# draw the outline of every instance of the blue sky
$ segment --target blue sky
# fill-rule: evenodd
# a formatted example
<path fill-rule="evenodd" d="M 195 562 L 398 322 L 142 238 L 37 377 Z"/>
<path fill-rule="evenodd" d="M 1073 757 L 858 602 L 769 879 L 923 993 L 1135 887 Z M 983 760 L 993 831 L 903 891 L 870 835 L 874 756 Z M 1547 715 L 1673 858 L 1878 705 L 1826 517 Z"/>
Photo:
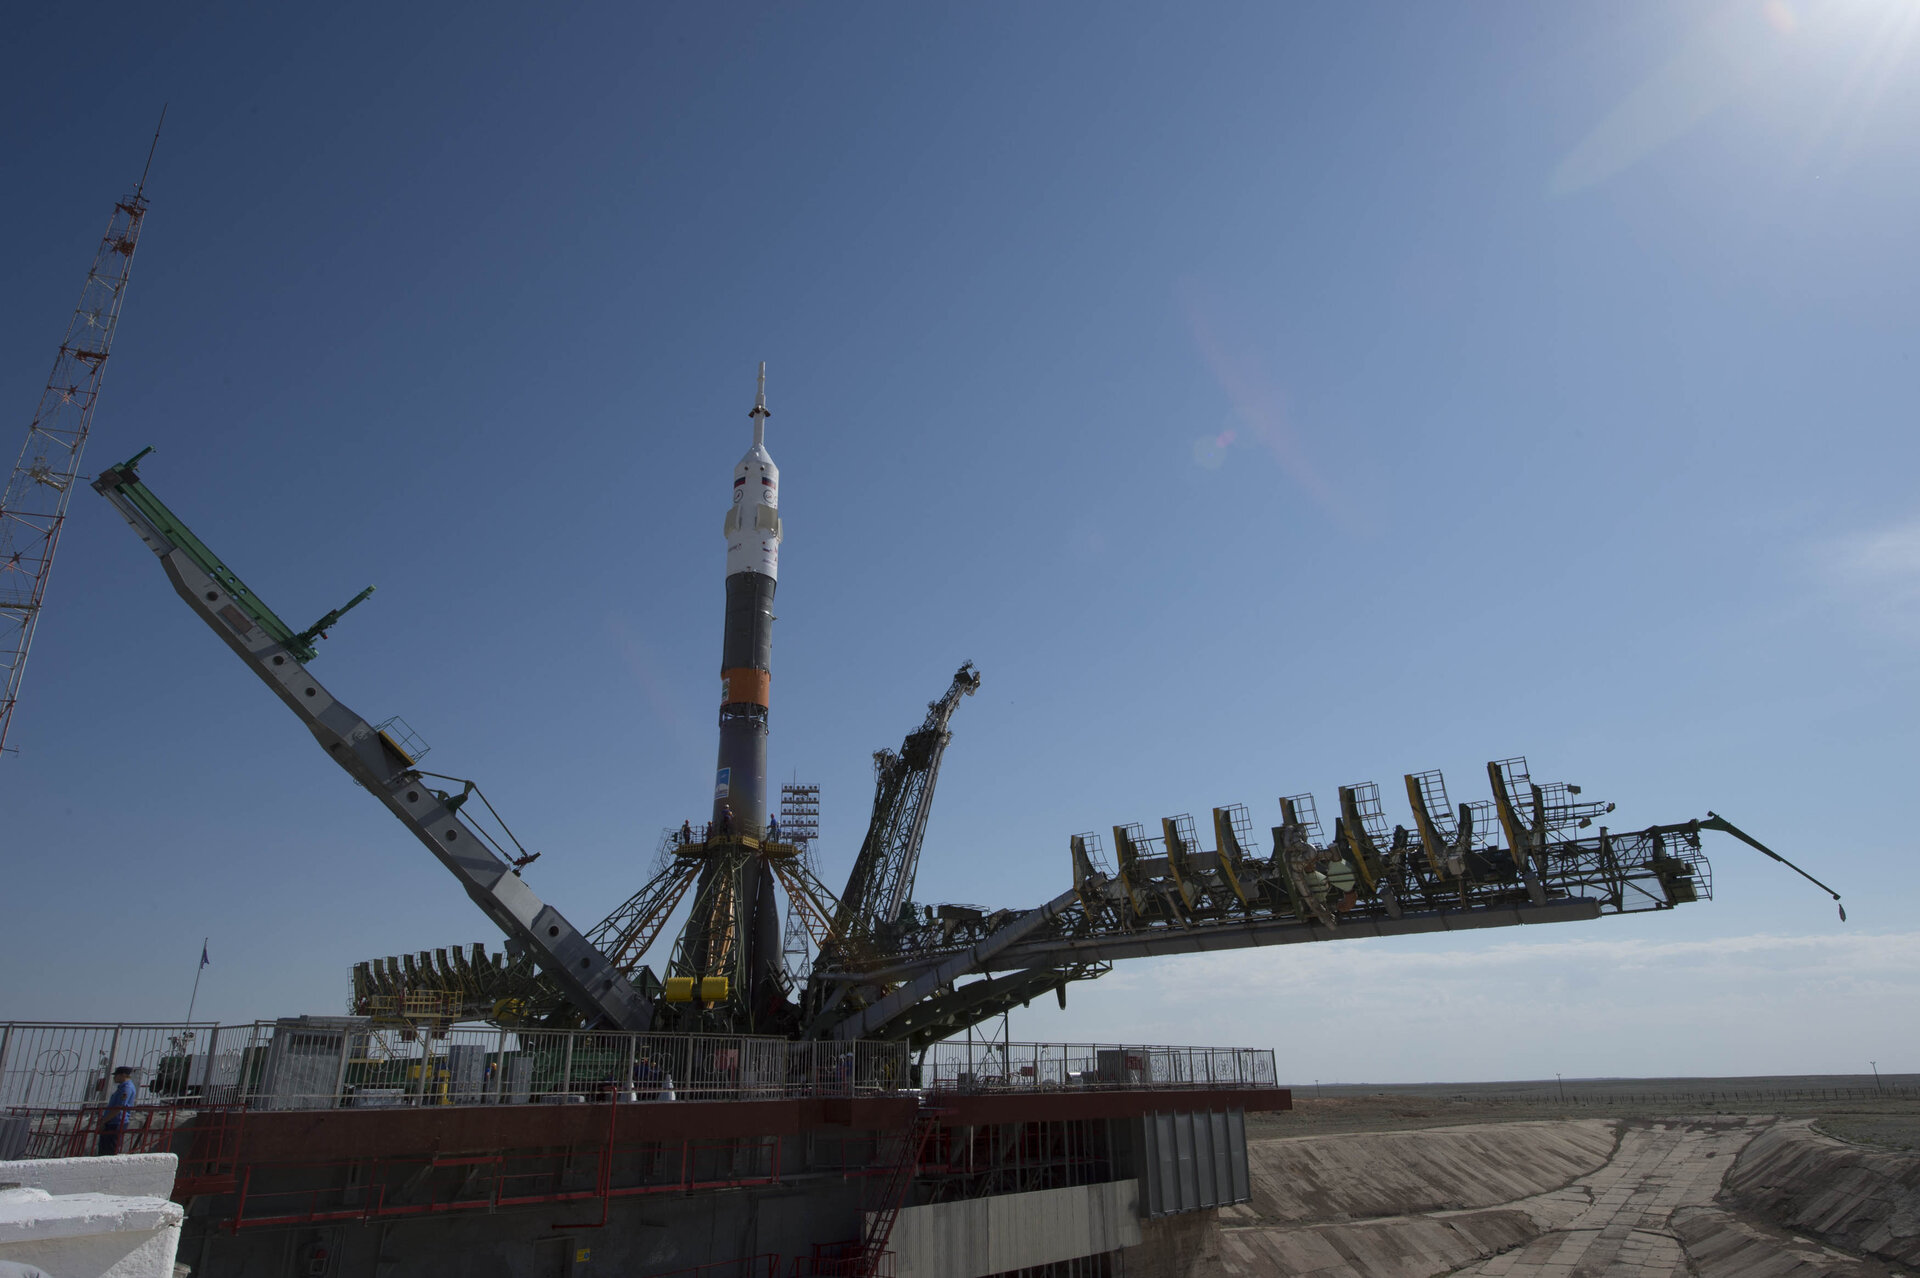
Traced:
<path fill-rule="evenodd" d="M 1916 1068 L 1912 770 L 1920 614 L 1920 503 L 1913 494 L 1920 104 L 1911 0 L 1768 4 L 620 7 L 120 10 L 94 30 L 60 10 L 15 18 L 0 61 L 1 400 L 23 431 L 110 204 L 135 178 L 159 103 L 171 102 L 145 233 L 86 469 L 155 445 L 148 482 L 296 625 L 373 582 L 380 591 L 326 641 L 315 672 L 369 719 L 401 713 L 434 745 L 431 767 L 477 778 L 542 859 L 530 882 L 583 925 L 641 882 L 659 829 L 701 811 L 712 768 L 726 488 L 764 358 L 786 533 L 775 651 L 772 769 L 822 784 L 825 877 L 839 882 L 865 825 L 873 748 L 896 743 L 964 658 L 986 679 L 958 716 L 919 879 L 922 899 L 1031 904 L 1065 887 L 1070 833 L 1244 801 L 1264 830 L 1278 795 L 1444 767 L 1457 799 L 1484 797 L 1483 761 L 1512 754 L 1619 804 L 1619 827 L 1722 812 L 1848 893 L 1850 922 L 1783 868 L 1715 840 L 1716 901 L 1672 914 L 1534 932 L 1137 964 L 1016 1017 L 1015 1036 L 1271 1044 L 1291 1078 L 1395 1079 Z M 294 721 L 173 598 L 151 557 L 97 497 L 77 496 L 0 779 L 7 875 L 0 1018 L 165 1019 L 182 1015 L 202 935 L 214 938 L 199 1010 L 228 1019 L 338 1009 L 355 959 L 493 937 L 481 917 L 397 824 L 329 766 Z"/>

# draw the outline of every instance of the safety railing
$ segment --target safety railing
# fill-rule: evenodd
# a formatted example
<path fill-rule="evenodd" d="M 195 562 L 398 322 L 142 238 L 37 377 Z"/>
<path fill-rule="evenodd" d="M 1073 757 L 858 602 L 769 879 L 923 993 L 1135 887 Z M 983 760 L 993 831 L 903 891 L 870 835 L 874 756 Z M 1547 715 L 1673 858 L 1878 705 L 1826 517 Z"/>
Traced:
<path fill-rule="evenodd" d="M 114 1069 L 129 1067 L 141 1106 L 227 1106 L 260 1110 L 774 1099 L 885 1094 L 909 1090 L 1272 1088 L 1279 1085 L 1271 1049 L 1099 1044 L 943 1042 L 930 1046 L 913 1065 L 905 1043 L 801 1041 L 762 1036 L 658 1034 L 456 1026 L 443 1030 L 383 1025 L 362 1017 L 304 1017 L 235 1025 L 0 1023 L 0 1114 L 103 1110 L 112 1094 Z"/>
<path fill-rule="evenodd" d="M 115 1068 L 129 1067 L 142 1104 L 238 1106 L 253 1110 L 509 1104 L 772 1099 L 883 1094 L 909 1086 L 908 1050 L 904 1043 L 804 1041 L 745 1035 L 645 1034 L 459 1026 L 429 1032 L 352 1017 L 306 1017 L 238 1025 L 90 1025 L 0 1022 L 0 1112 L 48 1112 L 103 1107 L 111 1095 Z"/>
<path fill-rule="evenodd" d="M 0 1110 L 0 1161 L 12 1159 L 67 1158 L 98 1155 L 172 1152 L 179 1111 L 174 1105 L 140 1105 L 110 1109 L 97 1103 L 65 1108 L 12 1107 Z"/>
<path fill-rule="evenodd" d="M 204 1046 L 218 1027 L 212 1022 L 188 1025 L 160 1023 L 83 1024 L 0 1022 L 0 1109 L 73 1108 L 90 1103 L 104 1104 L 110 1097 L 114 1068 L 127 1065 L 143 1090 L 167 1072 L 169 1060 L 179 1060 Z"/>
<path fill-rule="evenodd" d="M 1174 1089 L 1273 1088 L 1279 1086 L 1272 1049 L 1085 1044 L 945 1042 L 931 1046 L 915 1069 L 916 1085 L 926 1090 L 968 1092 L 1020 1089 Z"/>

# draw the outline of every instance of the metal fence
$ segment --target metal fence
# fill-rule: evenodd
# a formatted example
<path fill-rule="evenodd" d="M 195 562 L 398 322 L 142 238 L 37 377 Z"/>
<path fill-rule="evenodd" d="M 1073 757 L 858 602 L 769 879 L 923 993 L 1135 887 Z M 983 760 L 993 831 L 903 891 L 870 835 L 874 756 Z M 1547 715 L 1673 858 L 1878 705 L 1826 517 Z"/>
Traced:
<path fill-rule="evenodd" d="M 972 1091 L 1022 1089 L 1179 1089 L 1231 1087 L 1270 1088 L 1279 1086 L 1272 1049 L 1222 1048 L 1096 1044 L 993 1043 L 947 1041 L 930 1046 L 916 1069 L 916 1086 L 935 1091 Z"/>
<path fill-rule="evenodd" d="M 942 1042 L 925 1049 L 913 1066 L 905 1043 L 798 1041 L 770 1037 L 527 1030 L 462 1025 L 431 1034 L 354 1017 L 305 1017 L 236 1025 L 0 1023 L 0 1114 L 105 1109 L 116 1066 L 130 1067 L 142 1106 L 222 1106 L 258 1110 L 765 1099 L 886 1094 L 917 1087 L 935 1091 L 1080 1088 L 1141 1089 L 1278 1086 L 1272 1050 L 1138 1045 Z"/>
<path fill-rule="evenodd" d="M 166 1062 L 205 1045 L 218 1028 L 215 1024 L 65 1024 L 0 1022 L 0 1108 L 72 1108 L 91 1102 L 104 1104 L 111 1090 L 112 1070 L 121 1064 L 131 1067 L 143 1090 L 166 1071 Z"/>
<path fill-rule="evenodd" d="M 839 1043 L 738 1035 L 642 1034 L 459 1027 L 428 1034 L 351 1017 L 305 1017 L 238 1025 L 93 1025 L 0 1022 L 0 1111 L 40 1111 L 104 1107 L 111 1093 L 114 1067 L 130 1066 L 142 1103 L 237 1106 L 256 1110 L 449 1105 L 665 1101 L 871 1095 L 901 1090 L 909 1084 L 907 1045 L 867 1041 Z"/>

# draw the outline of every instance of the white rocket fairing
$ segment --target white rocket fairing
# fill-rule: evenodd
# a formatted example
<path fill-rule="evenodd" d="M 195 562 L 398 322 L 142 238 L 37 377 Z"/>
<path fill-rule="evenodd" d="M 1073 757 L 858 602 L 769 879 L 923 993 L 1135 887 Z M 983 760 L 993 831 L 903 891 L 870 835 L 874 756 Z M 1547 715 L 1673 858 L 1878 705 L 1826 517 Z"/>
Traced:
<path fill-rule="evenodd" d="M 765 422 L 770 415 L 765 406 L 765 363 L 760 365 L 756 403 L 751 415 L 754 426 L 753 444 L 735 468 L 731 508 L 726 517 L 724 530 L 728 545 L 726 571 L 728 577 L 741 572 L 755 572 L 777 581 L 779 551 L 782 535 L 778 506 L 779 471 L 765 448 Z"/>

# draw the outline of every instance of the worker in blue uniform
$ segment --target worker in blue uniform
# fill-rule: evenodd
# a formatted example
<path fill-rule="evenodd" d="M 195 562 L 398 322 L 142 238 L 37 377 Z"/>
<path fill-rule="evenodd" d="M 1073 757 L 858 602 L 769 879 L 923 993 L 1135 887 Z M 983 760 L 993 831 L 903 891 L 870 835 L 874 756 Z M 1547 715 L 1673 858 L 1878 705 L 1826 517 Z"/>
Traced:
<path fill-rule="evenodd" d="M 132 1079 L 132 1068 L 121 1065 L 114 1070 L 115 1085 L 107 1105 L 100 1132 L 97 1153 L 102 1156 L 118 1154 L 122 1135 L 127 1125 L 137 1097 L 137 1088 Z"/>

